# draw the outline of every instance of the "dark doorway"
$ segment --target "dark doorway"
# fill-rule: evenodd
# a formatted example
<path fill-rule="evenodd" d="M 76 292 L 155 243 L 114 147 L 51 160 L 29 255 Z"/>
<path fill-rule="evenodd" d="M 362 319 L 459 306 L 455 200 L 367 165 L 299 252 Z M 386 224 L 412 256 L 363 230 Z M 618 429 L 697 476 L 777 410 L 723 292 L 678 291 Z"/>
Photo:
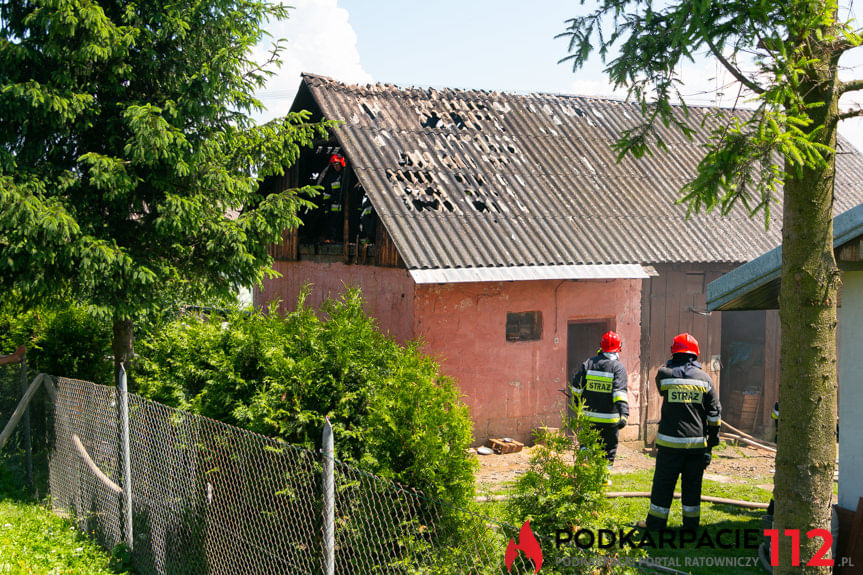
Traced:
<path fill-rule="evenodd" d="M 571 381 L 572 376 L 576 373 L 582 363 L 590 357 L 594 356 L 599 348 L 602 335 L 610 329 L 609 320 L 589 320 L 582 322 L 572 322 L 568 324 L 567 353 L 567 382 Z"/>
<path fill-rule="evenodd" d="M 722 326 L 721 355 L 723 364 L 720 379 L 720 399 L 723 410 L 723 419 L 744 431 L 751 433 L 755 431 L 760 419 L 765 382 L 765 329 L 766 313 L 760 310 L 755 311 L 738 311 L 722 312 Z"/>

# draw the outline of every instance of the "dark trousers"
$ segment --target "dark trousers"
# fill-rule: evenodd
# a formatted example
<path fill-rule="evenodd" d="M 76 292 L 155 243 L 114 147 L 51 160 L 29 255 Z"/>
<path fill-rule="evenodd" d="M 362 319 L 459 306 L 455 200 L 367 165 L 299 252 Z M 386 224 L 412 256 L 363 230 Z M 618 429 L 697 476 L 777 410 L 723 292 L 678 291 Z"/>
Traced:
<path fill-rule="evenodd" d="M 702 482 L 704 470 L 705 449 L 681 449 L 659 446 L 655 467 L 650 500 L 650 507 L 646 521 L 648 528 L 653 530 L 664 529 L 667 525 L 668 515 L 673 499 L 673 495 L 678 476 L 681 476 L 681 496 L 683 513 L 683 528 L 688 529 L 696 529 L 699 525 Z"/>
<path fill-rule="evenodd" d="M 615 458 L 618 445 L 618 429 L 616 424 L 609 425 L 605 424 L 591 424 L 600 434 L 600 440 L 604 449 L 606 458 L 611 466 L 613 463 Z"/>

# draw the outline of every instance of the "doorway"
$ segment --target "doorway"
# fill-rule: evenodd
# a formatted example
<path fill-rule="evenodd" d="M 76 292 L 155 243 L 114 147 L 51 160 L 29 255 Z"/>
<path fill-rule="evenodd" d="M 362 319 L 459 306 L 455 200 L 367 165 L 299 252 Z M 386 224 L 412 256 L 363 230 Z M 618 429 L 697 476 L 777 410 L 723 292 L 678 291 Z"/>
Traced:
<path fill-rule="evenodd" d="M 597 320 L 594 319 L 569 323 L 567 337 L 567 384 L 569 383 L 583 362 L 597 353 L 602 335 L 611 328 L 609 320 Z"/>

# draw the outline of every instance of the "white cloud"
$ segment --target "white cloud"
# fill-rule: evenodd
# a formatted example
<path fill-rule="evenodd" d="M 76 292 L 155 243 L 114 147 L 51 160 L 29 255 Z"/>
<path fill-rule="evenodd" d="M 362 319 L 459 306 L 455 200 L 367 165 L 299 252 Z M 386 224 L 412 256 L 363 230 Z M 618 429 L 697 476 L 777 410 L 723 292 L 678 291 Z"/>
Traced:
<path fill-rule="evenodd" d="M 272 23 L 265 27 L 273 37 L 264 45 L 259 45 L 256 51 L 256 59 L 260 62 L 266 61 L 272 39 L 286 38 L 288 43 L 282 54 L 282 67 L 276 70 L 277 74 L 271 78 L 265 90 L 256 94 L 268 109 L 257 120 L 266 121 L 288 112 L 300 83 L 300 73 L 305 72 L 329 76 L 348 83 L 371 83 L 372 78 L 362 67 L 357 46 L 357 36 L 349 22 L 347 10 L 337 7 L 337 0 L 293 0 L 289 20 Z"/>

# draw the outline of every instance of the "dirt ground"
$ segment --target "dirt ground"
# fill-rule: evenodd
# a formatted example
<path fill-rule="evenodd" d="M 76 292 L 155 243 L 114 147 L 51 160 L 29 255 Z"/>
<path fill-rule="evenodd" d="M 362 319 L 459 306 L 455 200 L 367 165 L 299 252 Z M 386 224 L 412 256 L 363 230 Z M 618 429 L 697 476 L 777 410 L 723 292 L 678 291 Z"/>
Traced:
<path fill-rule="evenodd" d="M 754 482 L 767 489 L 772 489 L 772 478 L 774 466 L 774 454 L 754 448 L 725 444 L 714 450 L 712 464 L 706 469 L 705 478 L 721 482 L 742 483 Z M 476 455 L 480 464 L 476 477 L 477 493 L 483 493 L 496 491 L 515 479 L 528 468 L 529 459 L 534 447 L 525 447 L 521 452 L 509 454 Z M 612 473 L 617 474 L 640 470 L 650 470 L 654 468 L 655 457 L 648 451 L 643 449 L 641 442 L 620 443 Z"/>

